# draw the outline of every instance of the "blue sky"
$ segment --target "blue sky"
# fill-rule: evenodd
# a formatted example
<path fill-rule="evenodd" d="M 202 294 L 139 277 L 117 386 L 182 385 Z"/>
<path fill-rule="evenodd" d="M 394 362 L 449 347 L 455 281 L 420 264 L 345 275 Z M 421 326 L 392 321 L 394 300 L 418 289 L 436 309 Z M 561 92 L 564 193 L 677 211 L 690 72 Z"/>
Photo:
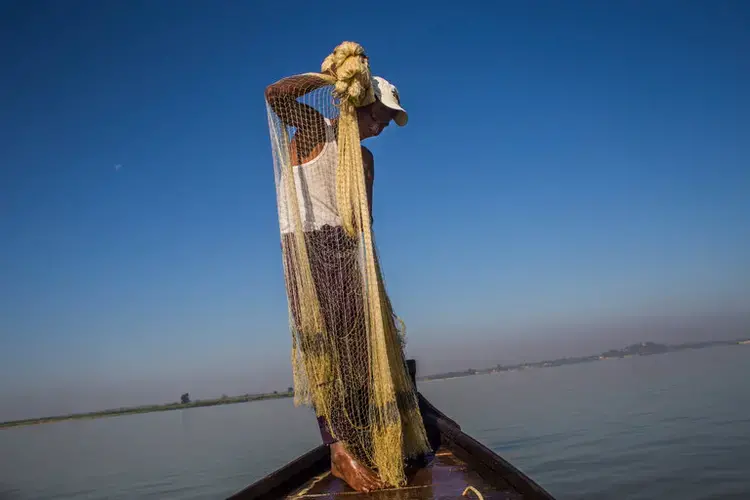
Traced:
<path fill-rule="evenodd" d="M 409 350 L 430 371 L 506 359 L 510 353 L 533 357 L 532 343 L 572 346 L 571 325 L 616 324 L 633 317 L 737 314 L 750 310 L 750 68 L 748 60 L 750 8 L 743 2 L 516 2 L 492 6 L 472 1 L 436 9 L 434 2 L 394 4 L 285 2 L 283 10 L 270 2 L 68 1 L 0 1 L 0 304 L 0 395 L 21 413 L 176 398 L 183 389 L 203 396 L 287 387 L 289 338 L 281 265 L 272 163 L 263 96 L 264 87 L 285 75 L 318 70 L 321 60 L 343 39 L 364 44 L 374 70 L 398 86 L 411 123 L 367 141 L 376 158 L 375 228 L 393 304 L 408 324 Z M 50 392 L 62 400 L 51 406 Z"/>

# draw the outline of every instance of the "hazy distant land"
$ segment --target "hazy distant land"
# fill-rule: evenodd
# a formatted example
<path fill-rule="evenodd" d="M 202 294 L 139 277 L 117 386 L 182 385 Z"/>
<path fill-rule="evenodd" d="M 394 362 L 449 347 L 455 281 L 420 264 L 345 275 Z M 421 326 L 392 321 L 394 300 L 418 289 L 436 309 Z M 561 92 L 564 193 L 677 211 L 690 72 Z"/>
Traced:
<path fill-rule="evenodd" d="M 184 394 L 179 402 L 112 409 L 92 412 L 36 418 L 8 421 L 0 423 L 0 429 L 10 427 L 50 423 L 71 420 L 99 418 L 144 413 L 148 413 L 183 409 L 241 403 L 260 400 L 286 398 L 293 396 L 292 387 L 286 391 L 251 395 L 249 394 L 231 397 L 224 395 L 220 398 L 190 401 L 188 394 Z"/>
<path fill-rule="evenodd" d="M 544 368 L 613 359 L 660 354 L 691 349 L 700 349 L 718 346 L 733 345 L 750 345 L 750 338 L 741 340 L 723 340 L 687 343 L 671 345 L 648 342 L 631 345 L 622 349 L 610 350 L 597 355 L 581 357 L 568 357 L 530 363 L 522 363 L 514 365 L 499 365 L 484 369 L 469 369 L 464 371 L 441 373 L 420 377 L 416 380 L 427 381 L 537 368 Z M 19 426 L 49 423 L 71 420 L 100 418 L 132 414 L 157 412 L 211 406 L 241 403 L 270 399 L 288 398 L 293 396 L 293 390 L 290 386 L 287 391 L 230 397 L 225 395 L 215 399 L 191 401 L 188 393 L 182 394 L 180 401 L 158 405 L 148 405 L 83 413 L 8 421 L 0 423 L 0 429 Z"/>
<path fill-rule="evenodd" d="M 473 369 L 455 372 L 450 372 L 418 377 L 417 380 L 426 381 L 511 371 L 515 371 L 527 369 L 551 367 L 630 357 L 652 355 L 691 349 L 700 349 L 718 346 L 750 344 L 750 338 L 741 340 L 722 340 L 686 343 L 672 345 L 647 342 L 631 345 L 622 349 L 610 350 L 600 354 L 581 357 L 568 357 L 529 363 L 524 363 L 513 365 L 498 365 L 494 367 L 479 370 Z"/>

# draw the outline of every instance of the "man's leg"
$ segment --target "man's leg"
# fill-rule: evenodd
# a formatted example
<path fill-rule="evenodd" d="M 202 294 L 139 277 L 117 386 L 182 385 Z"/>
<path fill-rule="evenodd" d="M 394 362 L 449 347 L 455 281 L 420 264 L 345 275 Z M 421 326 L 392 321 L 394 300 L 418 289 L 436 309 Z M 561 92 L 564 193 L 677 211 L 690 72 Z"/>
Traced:
<path fill-rule="evenodd" d="M 323 442 L 331 447 L 332 473 L 346 482 L 356 491 L 371 491 L 385 486 L 373 471 L 355 457 L 363 455 L 359 433 L 368 426 L 368 410 L 369 380 L 367 376 L 368 350 L 364 319 L 363 294 L 359 265 L 357 243 L 345 234 L 343 228 L 325 227 L 315 233 L 308 246 L 317 292 L 328 334 L 339 363 L 335 368 L 341 378 L 344 393 L 334 400 L 331 409 L 331 422 L 319 415 L 318 422 Z"/>
<path fill-rule="evenodd" d="M 282 254 L 286 270 L 286 286 L 289 304 L 292 315 L 292 320 L 297 331 L 301 332 L 299 293 L 294 258 L 296 251 L 296 242 L 293 234 L 283 234 L 282 239 Z M 318 294 L 322 296 L 324 319 L 329 323 L 334 323 L 331 319 L 336 304 L 327 304 L 325 298 L 337 283 L 328 278 L 330 274 L 315 268 L 315 256 L 326 249 L 320 247 L 326 243 L 326 235 L 318 231 L 306 234 L 306 239 L 308 247 L 308 254 L 313 262 L 312 269 Z M 329 423 L 325 416 L 320 415 L 316 408 L 317 421 L 323 444 L 330 446 L 339 440 L 334 436 Z M 318 257 L 317 261 L 322 260 Z"/>
<path fill-rule="evenodd" d="M 338 441 L 337 439 L 333 437 L 330 427 L 325 416 L 317 416 L 317 420 L 322 440 L 325 445 L 329 446 Z"/>

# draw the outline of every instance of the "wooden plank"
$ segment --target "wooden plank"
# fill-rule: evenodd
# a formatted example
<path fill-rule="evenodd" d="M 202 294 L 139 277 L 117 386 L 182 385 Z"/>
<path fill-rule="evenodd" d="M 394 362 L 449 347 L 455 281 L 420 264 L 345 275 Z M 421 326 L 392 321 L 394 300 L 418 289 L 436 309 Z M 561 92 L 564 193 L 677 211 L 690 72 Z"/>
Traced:
<path fill-rule="evenodd" d="M 291 491 L 303 485 L 316 475 L 323 473 L 330 468 L 330 451 L 327 446 L 321 445 L 253 484 L 229 497 L 228 500 L 277 500 L 283 497 Z"/>
<path fill-rule="evenodd" d="M 552 496 L 539 485 L 510 463 L 479 442 L 456 427 L 449 419 L 439 417 L 443 414 L 435 416 L 434 424 L 439 430 L 445 446 L 453 451 L 459 458 L 468 462 L 484 477 L 494 482 L 499 486 L 506 485 L 521 494 L 524 499 L 531 500 L 555 500 Z"/>
<path fill-rule="evenodd" d="M 459 425 L 435 407 L 419 393 L 420 406 L 426 427 L 433 427 L 437 429 L 441 439 L 441 444 L 451 449 L 462 459 L 468 461 L 486 477 L 498 483 L 498 485 L 507 484 L 529 500 L 555 500 L 552 496 L 539 485 L 510 463 L 476 440 L 462 431 Z"/>
<path fill-rule="evenodd" d="M 448 449 L 441 449 L 426 466 L 411 471 L 407 485 L 401 488 L 396 488 L 367 493 L 355 492 L 339 479 L 327 473 L 316 479 L 287 498 L 297 500 L 310 500 L 328 498 L 336 498 L 358 500 L 419 500 L 457 498 L 471 485 L 487 500 L 519 500 L 523 498 L 510 488 L 499 488 L 487 481 L 474 470 L 472 465 L 459 459 Z"/>

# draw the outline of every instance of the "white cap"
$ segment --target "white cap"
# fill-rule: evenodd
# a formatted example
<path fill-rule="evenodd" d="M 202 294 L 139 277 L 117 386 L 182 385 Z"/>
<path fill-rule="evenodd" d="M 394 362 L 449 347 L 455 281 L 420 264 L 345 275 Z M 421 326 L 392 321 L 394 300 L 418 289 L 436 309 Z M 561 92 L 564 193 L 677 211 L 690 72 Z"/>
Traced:
<path fill-rule="evenodd" d="M 402 126 L 406 125 L 408 118 L 408 113 L 400 106 L 400 97 L 396 87 L 383 78 L 375 75 L 372 79 L 372 85 L 375 96 L 381 103 L 387 107 L 397 111 L 394 121 L 397 125 Z"/>

